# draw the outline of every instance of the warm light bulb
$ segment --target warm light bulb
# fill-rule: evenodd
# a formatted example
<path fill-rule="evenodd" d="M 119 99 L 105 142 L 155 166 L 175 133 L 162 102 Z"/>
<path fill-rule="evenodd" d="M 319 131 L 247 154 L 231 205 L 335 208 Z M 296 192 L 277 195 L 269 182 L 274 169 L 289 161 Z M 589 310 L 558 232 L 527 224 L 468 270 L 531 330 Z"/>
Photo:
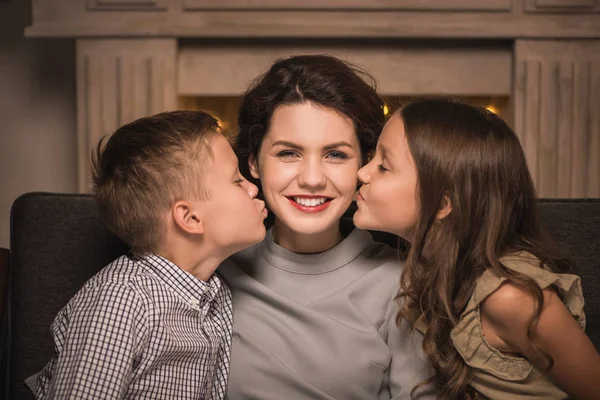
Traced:
<path fill-rule="evenodd" d="M 499 113 L 498 112 L 498 110 L 492 105 L 490 105 L 486 107 L 487 110 L 495 114 Z"/>
<path fill-rule="evenodd" d="M 386 117 L 389 113 L 389 108 L 385 103 L 383 107 L 383 112 Z"/>

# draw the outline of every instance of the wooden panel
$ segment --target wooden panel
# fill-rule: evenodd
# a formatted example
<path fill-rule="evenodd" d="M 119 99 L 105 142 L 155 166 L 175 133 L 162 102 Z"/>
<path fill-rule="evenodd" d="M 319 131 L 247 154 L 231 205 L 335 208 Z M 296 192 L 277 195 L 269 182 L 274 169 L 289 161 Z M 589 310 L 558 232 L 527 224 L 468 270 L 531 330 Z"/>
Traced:
<path fill-rule="evenodd" d="M 516 84 L 514 96 L 515 112 L 515 130 L 521 142 L 530 170 L 533 180 L 538 182 L 538 147 L 540 128 L 540 104 L 541 100 L 540 91 L 541 63 L 537 60 L 518 60 L 516 71 Z"/>
<path fill-rule="evenodd" d="M 594 0 L 534 0 L 535 6 L 540 8 L 547 7 L 578 7 L 589 8 L 594 6 L 596 1 Z"/>
<path fill-rule="evenodd" d="M 598 117 L 600 114 L 600 62 L 589 63 L 589 82 L 590 94 L 588 103 L 588 114 L 596 116 L 590 120 L 589 133 L 588 155 L 587 160 L 588 163 L 587 168 L 588 173 L 586 177 L 587 197 L 600 197 L 600 117 Z"/>
<path fill-rule="evenodd" d="M 100 138 L 105 135 L 110 134 L 120 126 L 137 118 L 176 108 L 175 70 L 176 50 L 176 41 L 172 39 L 126 40 L 113 39 L 111 40 L 78 40 L 77 45 L 77 85 L 78 131 L 78 185 L 80 191 L 85 192 L 88 187 L 89 156 Z"/>
<path fill-rule="evenodd" d="M 581 13 L 600 12 L 600 2 L 597 0 L 525 0 L 525 10 L 528 12 L 551 12 L 560 13 L 577 12 Z"/>
<path fill-rule="evenodd" d="M 166 10 L 168 7 L 169 0 L 87 0 L 87 9 L 92 11 L 99 10 L 109 11 L 128 10 L 144 10 L 159 11 Z"/>
<path fill-rule="evenodd" d="M 524 12 L 527 0 L 424 0 L 323 0 L 254 0 L 222 0 L 149 0 L 149 4 L 168 8 L 168 12 L 149 12 L 137 4 L 138 10 L 117 9 L 98 11 L 86 8 L 81 0 L 34 0 L 32 4 L 32 25 L 26 29 L 27 36 L 46 37 L 203 37 L 226 37 L 249 38 L 281 37 L 294 38 L 452 38 L 511 38 L 600 38 L 600 12 L 571 12 L 567 9 L 540 13 L 543 9 Z M 186 3 L 190 7 L 230 7 L 237 4 L 236 8 L 223 8 L 195 11 L 185 10 Z M 333 9 L 314 8 L 322 4 L 335 5 Z M 95 0 L 107 5 L 106 1 L 122 1 L 125 5 L 128 0 Z M 268 8 L 278 4 L 280 8 Z M 361 4 L 369 7 L 360 9 Z"/>
<path fill-rule="evenodd" d="M 341 10 L 348 9 L 371 10 L 449 10 L 472 11 L 510 11 L 512 0 L 377 0 L 308 0 L 299 1 L 287 0 L 223 0 L 219 1 L 209 0 L 184 0 L 184 8 L 188 10 L 224 10 L 228 9 L 247 10 L 282 10 L 286 9 Z"/>
<path fill-rule="evenodd" d="M 591 61 L 576 63 L 576 67 L 574 85 L 575 91 L 573 99 L 573 106 L 574 118 L 572 134 L 572 145 L 573 151 L 579 154 L 587 154 L 586 148 L 592 144 L 591 140 L 593 137 L 590 124 L 590 96 L 592 92 L 590 89 L 590 73 Z M 573 162 L 573 167 L 571 171 L 571 186 L 572 190 L 571 195 L 574 197 L 585 197 L 587 194 L 588 184 L 587 177 L 590 172 L 589 157 L 574 157 Z"/>
<path fill-rule="evenodd" d="M 600 197 L 600 41 L 567 42 L 563 41 L 518 41 L 516 45 L 515 115 L 515 124 L 534 180 L 540 197 Z"/>
<path fill-rule="evenodd" d="M 319 47 L 298 43 L 294 44 L 254 46 L 242 45 L 212 46 L 190 43 L 181 46 L 178 59 L 178 91 L 180 95 L 224 96 L 241 94 L 253 78 L 265 71 L 276 58 L 300 54 L 331 54 L 339 56 L 363 67 L 377 79 L 381 93 L 388 95 L 425 95 L 430 94 L 476 96 L 509 96 L 511 91 L 512 56 L 510 46 L 493 46 L 482 43 L 481 47 L 470 46 L 460 47 L 437 42 L 423 42 L 382 45 L 368 43 L 361 46 L 341 43 L 337 46 L 332 45 Z"/>
<path fill-rule="evenodd" d="M 554 145 L 557 149 L 555 166 L 556 182 L 555 191 L 557 196 L 567 197 L 572 195 L 572 170 L 574 166 L 573 159 L 573 123 L 575 71 L 575 63 L 571 60 L 560 60 L 556 65 L 556 70 L 554 78 L 556 80 L 557 102 L 557 112 L 554 118 L 556 128 Z"/>

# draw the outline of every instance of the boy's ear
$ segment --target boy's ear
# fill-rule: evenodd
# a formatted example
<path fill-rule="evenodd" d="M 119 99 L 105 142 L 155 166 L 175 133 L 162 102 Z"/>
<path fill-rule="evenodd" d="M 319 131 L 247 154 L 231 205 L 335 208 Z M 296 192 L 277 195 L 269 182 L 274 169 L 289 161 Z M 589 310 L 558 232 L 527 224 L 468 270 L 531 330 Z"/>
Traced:
<path fill-rule="evenodd" d="M 199 235 L 200 234 L 204 234 L 204 227 L 200 210 L 191 203 L 184 201 L 177 201 L 171 209 L 175 225 L 185 232 L 191 234 Z"/>
<path fill-rule="evenodd" d="M 440 206 L 440 208 L 436 214 L 436 218 L 437 220 L 441 220 L 447 217 L 452 211 L 452 204 L 450 198 L 449 193 L 445 193 L 443 196 Z"/>
<path fill-rule="evenodd" d="M 248 162 L 249 170 L 253 178 L 258 179 L 260 179 L 260 175 L 258 169 L 257 161 L 256 157 L 252 156 L 250 156 L 248 160 Z"/>

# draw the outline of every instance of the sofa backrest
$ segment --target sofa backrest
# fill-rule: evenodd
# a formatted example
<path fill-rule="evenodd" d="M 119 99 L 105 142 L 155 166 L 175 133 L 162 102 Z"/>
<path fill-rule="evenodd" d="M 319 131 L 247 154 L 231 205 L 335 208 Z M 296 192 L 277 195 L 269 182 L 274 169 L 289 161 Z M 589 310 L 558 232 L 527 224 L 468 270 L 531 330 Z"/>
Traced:
<path fill-rule="evenodd" d="M 54 348 L 49 332 L 49 326 L 58 312 L 90 277 L 113 260 L 129 250 L 125 245 L 101 226 L 93 199 L 87 195 L 56 194 L 50 193 L 28 193 L 15 200 L 11 215 L 11 245 L 10 292 L 8 308 L 9 324 L 4 341 L 7 345 L 7 372 L 6 399 L 28 399 L 33 397 L 23 383 L 24 379 L 42 369 L 54 354 Z M 588 321 L 587 332 L 596 346 L 600 347 L 600 199 L 584 200 L 542 200 L 540 204 L 544 223 L 563 249 L 575 262 L 578 272 L 582 278 Z M 373 233 L 376 239 L 396 247 L 397 238 L 392 235 Z M 345 214 L 344 222 L 350 224 L 354 206 Z"/>
<path fill-rule="evenodd" d="M 550 234 L 555 240 L 564 254 L 574 262 L 575 271 L 581 278 L 585 302 L 585 309 L 587 321 L 586 332 L 596 347 L 600 352 L 600 199 L 543 199 L 540 203 L 542 221 Z"/>
<path fill-rule="evenodd" d="M 8 399 L 34 399 L 23 383 L 24 379 L 42 369 L 54 354 L 54 347 L 49 331 L 49 327 L 57 313 L 82 286 L 91 277 L 114 259 L 128 251 L 125 245 L 101 226 L 94 201 L 90 196 L 46 193 L 28 193 L 15 200 L 11 213 L 11 233 L 10 244 L 11 258 L 10 275 L 8 359 Z"/>

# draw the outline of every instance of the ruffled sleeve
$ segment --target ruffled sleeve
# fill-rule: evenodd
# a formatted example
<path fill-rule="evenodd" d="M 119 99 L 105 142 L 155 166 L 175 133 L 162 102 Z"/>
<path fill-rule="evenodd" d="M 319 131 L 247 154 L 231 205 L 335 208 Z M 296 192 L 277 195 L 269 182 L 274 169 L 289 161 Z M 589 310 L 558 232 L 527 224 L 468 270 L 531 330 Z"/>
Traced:
<path fill-rule="evenodd" d="M 496 275 L 492 270 L 487 270 L 478 280 L 473 294 L 459 322 L 451 332 L 451 340 L 467 365 L 487 372 L 501 379 L 510 381 L 526 379 L 530 374 L 534 367 L 527 359 L 504 354 L 493 347 L 487 342 L 482 331 L 480 313 L 480 305 L 482 301 L 496 290 L 508 278 Z M 518 253 L 510 256 L 504 257 L 499 261 L 506 267 L 529 276 L 537 282 L 542 289 L 553 287 L 559 290 L 566 307 L 578 322 L 582 329 L 585 329 L 584 300 L 579 276 L 569 274 L 558 274 L 539 267 L 539 260 L 529 253 Z"/>

